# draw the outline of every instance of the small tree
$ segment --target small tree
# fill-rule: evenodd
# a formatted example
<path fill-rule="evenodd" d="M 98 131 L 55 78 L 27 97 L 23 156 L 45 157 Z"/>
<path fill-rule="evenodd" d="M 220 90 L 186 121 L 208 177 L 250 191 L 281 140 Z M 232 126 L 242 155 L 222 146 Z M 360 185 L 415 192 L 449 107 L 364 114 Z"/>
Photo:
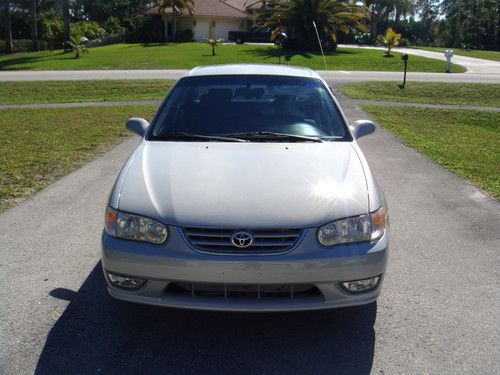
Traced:
<path fill-rule="evenodd" d="M 209 38 L 211 39 L 207 39 L 207 43 L 211 45 L 212 49 L 212 56 L 214 56 L 216 55 L 215 51 L 215 47 L 225 41 L 223 40 L 225 39 L 213 39 Z"/>
<path fill-rule="evenodd" d="M 89 52 L 87 48 L 85 46 L 85 42 L 89 41 L 88 40 L 87 38 L 83 37 L 77 38 L 79 37 L 73 37 L 69 39 L 71 40 L 66 42 L 69 47 L 70 47 L 70 51 L 75 51 L 75 58 L 80 58 L 80 55 Z"/>
<path fill-rule="evenodd" d="M 396 33 L 391 27 L 388 27 L 384 35 L 380 35 L 377 39 L 378 42 L 384 45 L 387 49 L 385 52 L 385 56 L 392 56 L 391 53 L 391 49 L 395 47 L 399 44 L 401 38 L 401 34 Z"/>

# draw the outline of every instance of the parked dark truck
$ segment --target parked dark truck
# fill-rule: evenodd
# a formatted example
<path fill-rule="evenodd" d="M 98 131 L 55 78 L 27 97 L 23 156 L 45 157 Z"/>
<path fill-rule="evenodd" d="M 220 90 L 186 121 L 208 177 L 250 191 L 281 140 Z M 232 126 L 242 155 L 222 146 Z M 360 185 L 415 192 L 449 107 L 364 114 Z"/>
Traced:
<path fill-rule="evenodd" d="M 242 44 L 246 42 L 258 42 L 267 43 L 272 42 L 271 37 L 272 34 L 270 28 L 264 28 L 262 29 L 253 29 L 247 32 L 245 31 L 229 31 L 228 36 L 228 40 L 235 42 L 237 44 Z"/>

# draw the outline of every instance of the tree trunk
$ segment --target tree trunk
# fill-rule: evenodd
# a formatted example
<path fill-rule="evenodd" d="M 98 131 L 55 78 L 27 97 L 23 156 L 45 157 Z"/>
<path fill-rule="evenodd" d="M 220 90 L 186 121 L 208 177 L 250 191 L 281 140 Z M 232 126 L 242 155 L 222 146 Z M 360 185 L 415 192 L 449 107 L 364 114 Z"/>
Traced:
<path fill-rule="evenodd" d="M 4 15 L 5 37 L 5 51 L 8 55 L 9 54 L 13 52 L 12 31 L 11 25 L 10 6 L 10 1 L 8 0 L 4 0 Z"/>
<path fill-rule="evenodd" d="M 171 31 L 172 33 L 171 38 L 174 43 L 176 40 L 176 12 L 175 7 L 176 6 L 172 5 L 172 24 Z"/>
<path fill-rule="evenodd" d="M 399 8 L 396 8 L 394 20 L 394 24 L 397 26 L 399 26 L 399 22 L 401 17 L 401 14 Z"/>
<path fill-rule="evenodd" d="M 68 1 L 70 0 L 61 0 L 62 4 L 61 3 L 62 11 L 62 15 L 64 23 L 64 30 L 63 28 L 64 36 L 64 46 L 63 46 L 66 51 L 67 47 L 67 43 L 70 39 L 71 36 L 70 25 L 69 5 Z"/>
<path fill-rule="evenodd" d="M 39 51 L 38 31 L 37 28 L 37 0 L 31 0 L 30 3 L 30 26 L 31 30 L 32 48 L 33 51 Z"/>
<path fill-rule="evenodd" d="M 375 41 L 377 37 L 376 17 L 375 10 L 375 5 L 374 3 L 371 7 L 370 16 L 370 36 L 373 41 Z"/>

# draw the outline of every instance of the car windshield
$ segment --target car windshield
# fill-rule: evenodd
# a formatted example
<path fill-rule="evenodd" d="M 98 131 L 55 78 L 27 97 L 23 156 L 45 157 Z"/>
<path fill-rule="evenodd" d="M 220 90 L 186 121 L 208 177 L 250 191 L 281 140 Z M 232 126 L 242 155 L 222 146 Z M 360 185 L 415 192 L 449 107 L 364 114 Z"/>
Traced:
<path fill-rule="evenodd" d="M 336 105 L 324 84 L 318 79 L 302 77 L 254 75 L 225 75 L 220 76 L 204 76 L 183 78 L 175 86 L 157 115 L 148 139 L 175 140 L 183 139 L 208 141 L 212 136 L 214 141 L 222 141 L 224 136 L 230 141 L 246 140 L 256 141 L 275 140 L 304 142 L 316 140 L 351 140 L 344 121 Z"/>

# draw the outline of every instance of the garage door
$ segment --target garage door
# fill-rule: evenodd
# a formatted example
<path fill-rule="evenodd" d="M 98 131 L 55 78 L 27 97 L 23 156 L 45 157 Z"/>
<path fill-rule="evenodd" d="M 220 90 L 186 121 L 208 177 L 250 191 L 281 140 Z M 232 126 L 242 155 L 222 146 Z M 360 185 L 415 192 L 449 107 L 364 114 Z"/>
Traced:
<path fill-rule="evenodd" d="M 239 29 L 239 23 L 237 22 L 230 23 L 224 22 L 218 22 L 216 23 L 215 32 L 215 37 L 217 38 L 221 38 L 225 40 L 229 39 L 228 38 L 228 32 L 231 31 L 238 31 Z"/>
<path fill-rule="evenodd" d="M 195 40 L 198 42 L 205 42 L 209 37 L 209 35 L 210 25 L 208 21 L 197 21 L 196 24 L 196 31 Z"/>

